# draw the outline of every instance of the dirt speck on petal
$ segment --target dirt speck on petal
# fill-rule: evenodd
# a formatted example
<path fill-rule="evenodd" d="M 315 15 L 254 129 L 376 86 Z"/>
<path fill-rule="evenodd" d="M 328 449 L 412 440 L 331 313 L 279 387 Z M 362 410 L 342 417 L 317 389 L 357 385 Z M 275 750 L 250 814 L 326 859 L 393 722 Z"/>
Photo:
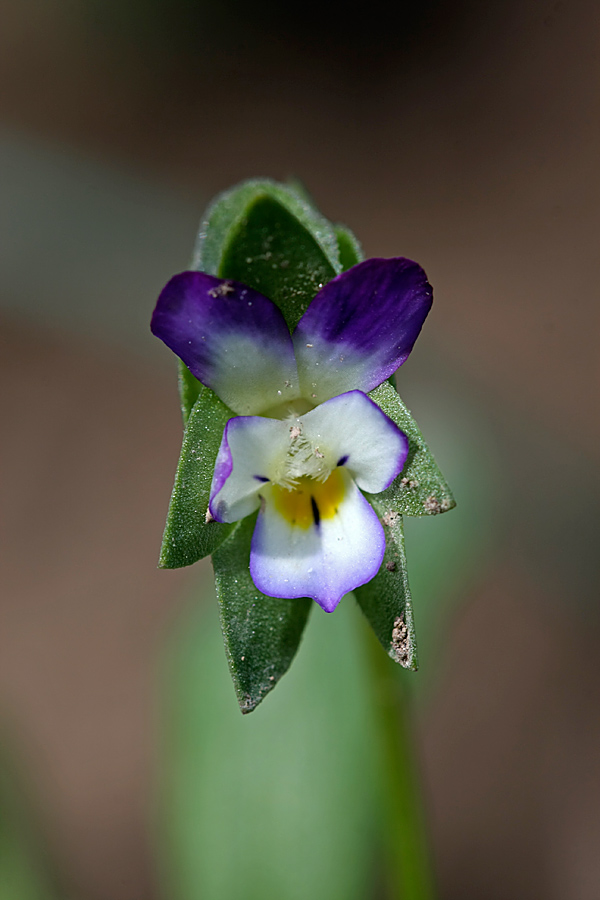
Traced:
<path fill-rule="evenodd" d="M 214 298 L 221 297 L 225 297 L 234 292 L 235 289 L 232 283 L 228 281 L 225 281 L 208 291 L 208 293 Z"/>

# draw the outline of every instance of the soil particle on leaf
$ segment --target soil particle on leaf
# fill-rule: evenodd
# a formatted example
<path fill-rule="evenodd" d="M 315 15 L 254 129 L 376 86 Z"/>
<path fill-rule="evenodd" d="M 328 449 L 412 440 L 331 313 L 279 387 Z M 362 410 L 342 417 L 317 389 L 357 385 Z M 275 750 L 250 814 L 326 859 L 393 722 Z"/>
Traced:
<path fill-rule="evenodd" d="M 419 486 L 419 482 L 415 480 L 409 479 L 407 477 L 403 477 L 400 482 L 402 486 L 411 489 L 415 489 Z"/>
<path fill-rule="evenodd" d="M 381 521 L 383 525 L 387 527 L 391 527 L 397 523 L 400 517 L 399 513 L 391 510 L 384 514 Z"/>
<path fill-rule="evenodd" d="M 392 633 L 392 639 L 391 643 L 394 659 L 401 665 L 405 667 L 409 667 L 409 641 L 408 630 L 403 618 L 400 616 L 394 620 L 394 627 Z"/>
<path fill-rule="evenodd" d="M 437 514 L 442 512 L 442 505 L 438 499 L 433 495 L 431 495 L 423 501 L 423 505 L 426 511 L 432 514 Z"/>
<path fill-rule="evenodd" d="M 244 693 L 239 699 L 240 709 L 243 715 L 247 714 L 253 711 L 261 698 L 254 700 L 250 693 Z"/>

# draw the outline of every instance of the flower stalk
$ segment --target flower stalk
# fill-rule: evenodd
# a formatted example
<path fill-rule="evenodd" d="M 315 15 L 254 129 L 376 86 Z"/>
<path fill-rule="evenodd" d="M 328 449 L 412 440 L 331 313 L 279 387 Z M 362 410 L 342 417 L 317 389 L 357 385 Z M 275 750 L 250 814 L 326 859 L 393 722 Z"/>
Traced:
<path fill-rule="evenodd" d="M 420 783 L 420 775 L 415 751 L 412 700 L 406 677 L 383 652 L 372 631 L 365 621 L 362 625 L 372 692 L 374 713 L 379 732 L 379 743 L 381 758 L 381 801 L 383 810 L 382 833 L 385 841 L 386 883 L 388 900 L 435 900 L 436 894 L 431 852 Z"/>

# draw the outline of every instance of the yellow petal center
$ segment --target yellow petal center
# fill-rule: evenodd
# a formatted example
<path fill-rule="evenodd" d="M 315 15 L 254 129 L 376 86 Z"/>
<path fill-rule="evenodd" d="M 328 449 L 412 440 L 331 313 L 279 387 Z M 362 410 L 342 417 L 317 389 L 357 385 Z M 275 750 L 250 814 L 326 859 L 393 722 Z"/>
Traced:
<path fill-rule="evenodd" d="M 272 486 L 272 501 L 280 515 L 291 524 L 307 530 L 313 525 L 318 525 L 321 520 L 331 518 L 337 513 L 339 505 L 344 498 L 346 489 L 342 468 L 335 468 L 325 482 L 320 482 L 307 476 L 300 477 L 296 485 L 291 489 L 277 485 Z"/>

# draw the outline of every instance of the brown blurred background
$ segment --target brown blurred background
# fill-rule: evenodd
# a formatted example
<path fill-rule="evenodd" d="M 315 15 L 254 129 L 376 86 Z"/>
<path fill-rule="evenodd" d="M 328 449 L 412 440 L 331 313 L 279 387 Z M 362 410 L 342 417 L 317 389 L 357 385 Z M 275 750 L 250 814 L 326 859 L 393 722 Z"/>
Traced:
<path fill-rule="evenodd" d="M 385 7 L 374 3 L 357 16 L 341 5 L 221 2 L 2 0 L 0 36 L 1 280 L 2 519 L 3 569 L 0 644 L 0 710 L 63 888 L 72 899 L 139 900 L 157 896 L 148 825 L 156 751 L 156 665 L 167 633 L 181 607 L 188 573 L 158 573 L 154 566 L 181 435 L 172 362 L 147 332 L 154 299 L 170 275 L 186 267 L 203 205 L 217 192 L 248 176 L 301 177 L 325 215 L 353 227 L 369 255 L 407 255 L 426 267 L 437 303 L 401 381 L 401 391 L 420 420 L 476 423 L 495 486 L 485 511 L 493 537 L 435 646 L 436 685 L 421 709 L 421 741 L 443 897 L 455 900 L 595 900 L 600 894 L 600 795 L 598 629 L 599 373 L 599 6 L 591 1 L 426 2 Z"/>

